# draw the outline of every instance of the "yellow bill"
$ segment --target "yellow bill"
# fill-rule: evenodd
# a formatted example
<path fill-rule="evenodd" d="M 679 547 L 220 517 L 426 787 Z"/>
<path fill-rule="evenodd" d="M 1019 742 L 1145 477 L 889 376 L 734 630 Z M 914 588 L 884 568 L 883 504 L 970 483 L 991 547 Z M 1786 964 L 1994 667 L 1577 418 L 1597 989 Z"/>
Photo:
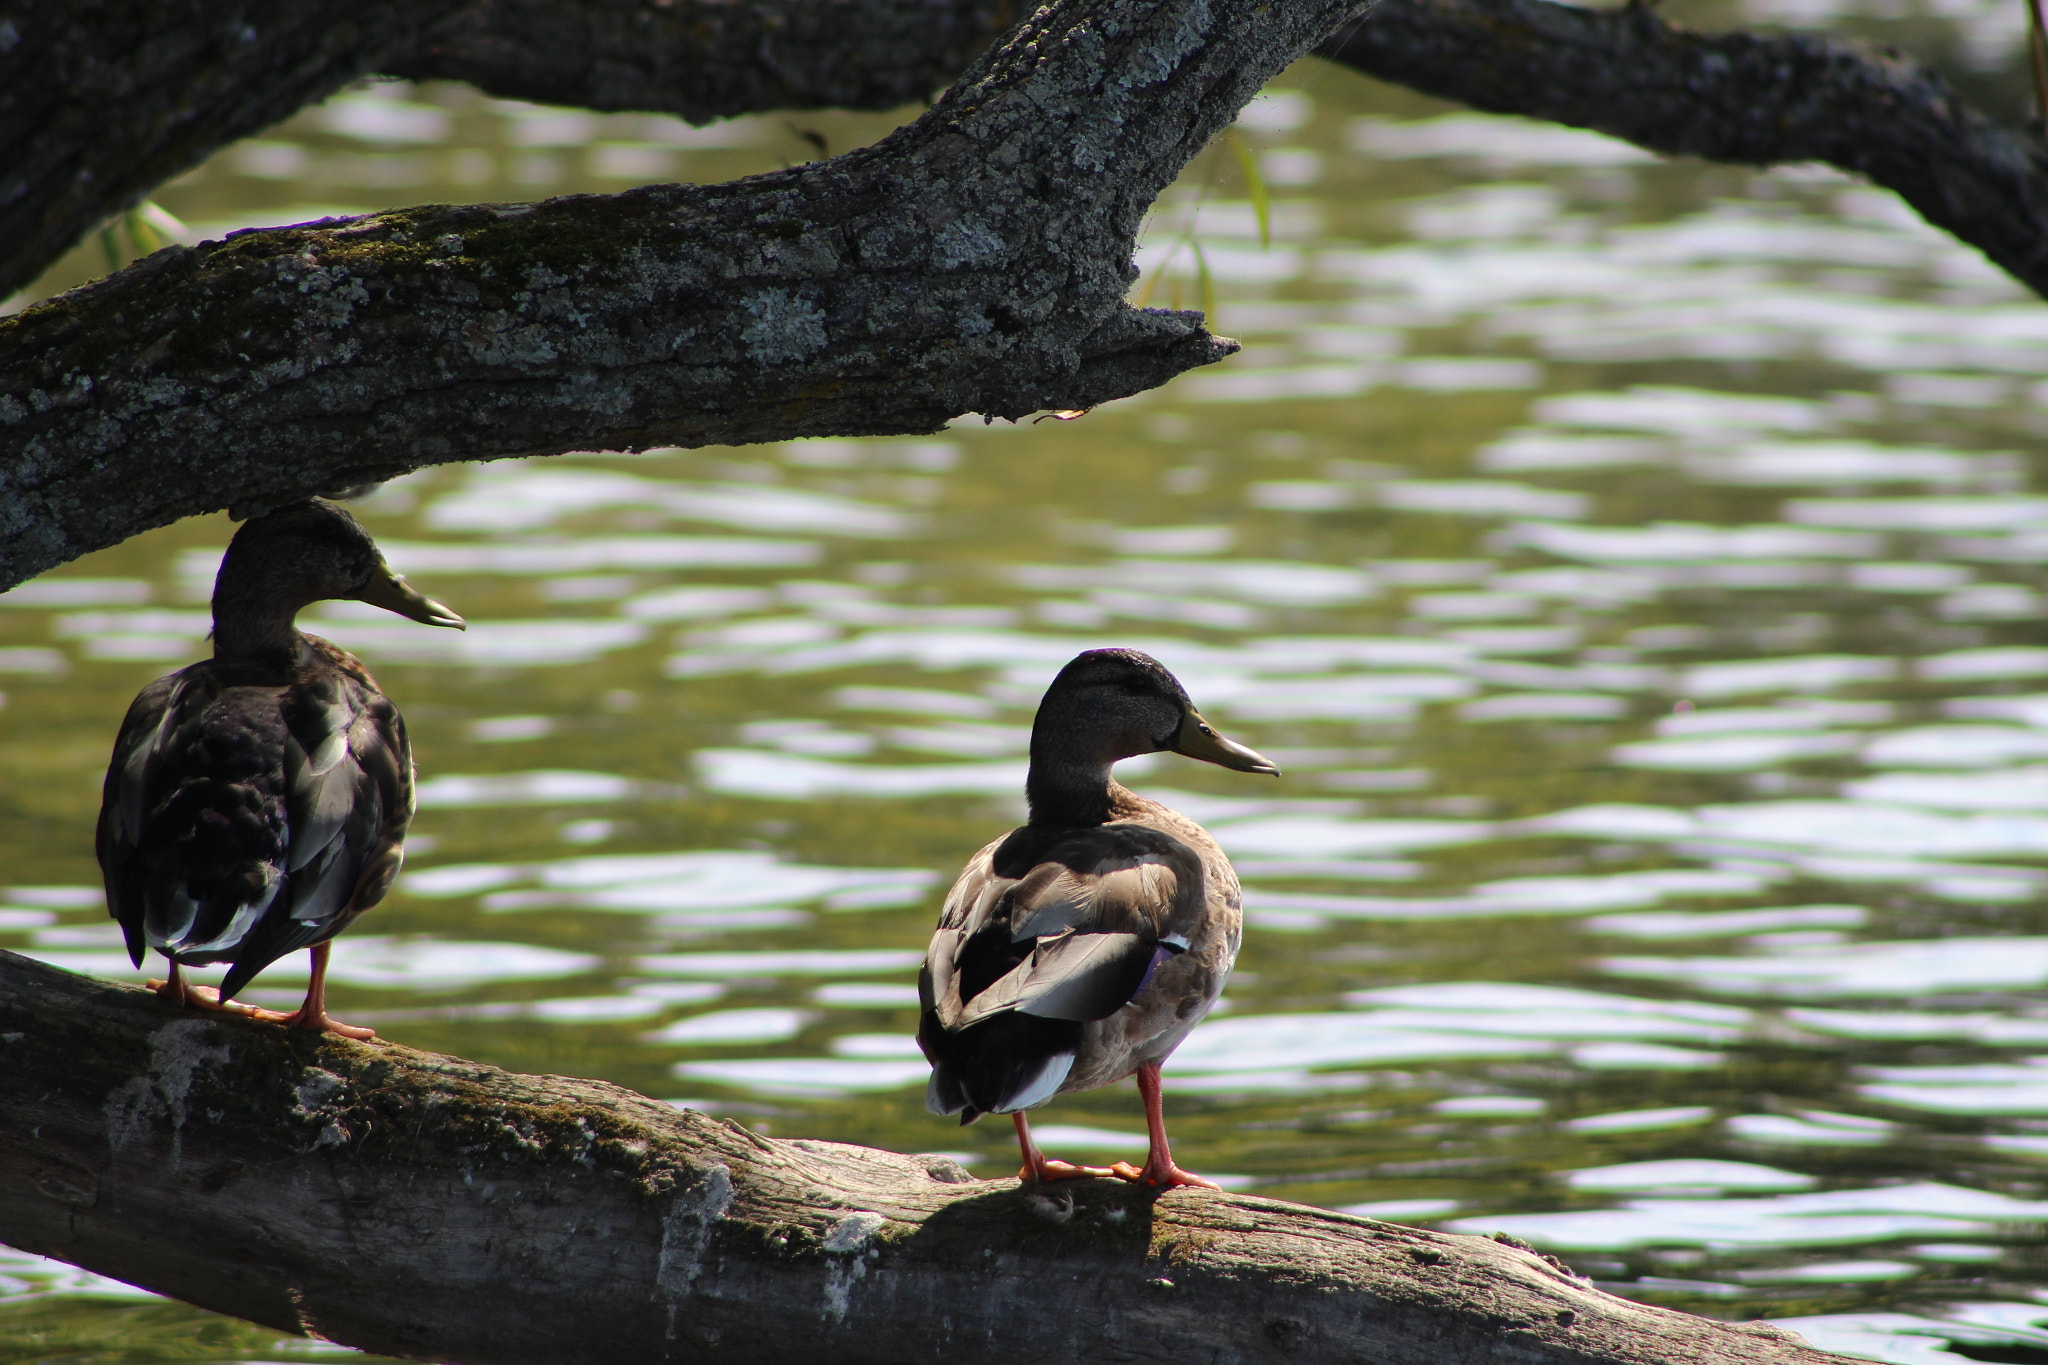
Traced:
<path fill-rule="evenodd" d="M 406 584 L 403 578 L 380 561 L 370 583 L 357 595 L 357 599 L 429 625 L 466 629 L 465 620 L 445 606 L 425 596 Z"/>
<path fill-rule="evenodd" d="M 1277 766 L 1253 750 L 1221 735 L 1195 709 L 1189 708 L 1171 751 L 1238 771 L 1280 775 Z"/>

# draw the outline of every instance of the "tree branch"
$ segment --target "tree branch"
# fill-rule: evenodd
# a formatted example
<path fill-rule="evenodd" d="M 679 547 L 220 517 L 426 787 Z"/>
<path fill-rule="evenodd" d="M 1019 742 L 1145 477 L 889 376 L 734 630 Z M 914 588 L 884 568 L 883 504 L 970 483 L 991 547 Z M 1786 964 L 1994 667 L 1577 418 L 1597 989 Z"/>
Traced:
<path fill-rule="evenodd" d="M 787 171 L 714 186 L 663 186 L 514 206 L 433 207 L 240 235 L 195 249 L 175 248 L 0 324 L 0 587 L 159 523 L 232 504 L 269 503 L 435 463 L 579 449 L 760 442 L 808 435 L 928 432 L 965 411 L 1015 417 L 1043 408 L 1082 408 L 1140 391 L 1237 349 L 1203 331 L 1200 315 L 1128 308 L 1135 234 L 1153 198 L 1266 81 L 1344 20 L 1357 0 L 1055 0 L 995 45 L 927 115 L 873 147 Z"/>
<path fill-rule="evenodd" d="M 421 0 L 406 4 L 333 0 L 20 0 L 6 16 L 19 38 L 0 40 L 0 299 L 23 287 L 101 223 L 236 139 L 252 136 L 370 73 L 464 80 L 494 95 L 617 110 L 671 112 L 698 124 L 743 113 L 833 107 L 885 111 L 929 96 L 950 82 L 1017 17 L 1015 0 Z"/>
<path fill-rule="evenodd" d="M 0 36 L 0 299 L 25 286 L 96 226 L 231 141 L 254 134 L 422 44 L 426 34 L 457 11 L 450 0 L 11 0 Z"/>
<path fill-rule="evenodd" d="M 95 227 L 236 139 L 251 136 L 373 72 L 467 81 L 494 95 L 617 110 L 672 112 L 698 123 L 751 112 L 832 107 L 887 111 L 946 87 L 1015 17 L 1015 0 L 449 0 L 356 3 L 339 0 L 21 0 L 6 17 L 20 37 L 0 49 L 0 299 L 25 286 Z"/>
<path fill-rule="evenodd" d="M 1081 1181 L 1040 1193 L 1011 1181 L 975 1182 L 954 1162 L 816 1141 L 777 1141 L 598 1082 L 516 1075 L 453 1058 L 178 1011 L 146 991 L 94 982 L 0 951 L 0 1192 L 0 1239 L 225 1313 L 373 1351 L 483 1365 L 607 1365 L 620 1359 L 962 1365 L 984 1360 L 1325 1362 L 1427 1365 L 1511 1359 L 1523 1365 L 1844 1365 L 1765 1322 L 1734 1326 L 1614 1298 L 1528 1249 L 1481 1238 L 1448 1236 L 1269 1200 Z"/>
<path fill-rule="evenodd" d="M 179 249 L 0 324 L 0 587 L 151 526 L 232 503 L 256 505 L 439 462 L 571 450 L 925 431 L 960 413 L 1084 407 L 1150 387 L 1234 348 L 1202 331 L 1198 316 L 1124 308 L 1135 227 L 1151 199 L 1264 80 L 1335 27 L 1359 0 L 1255 9 L 1250 0 L 1058 0 L 993 47 L 935 110 L 874 148 L 793 171 L 714 187 L 663 187 L 528 206 L 417 209 Z M 70 75 L 0 86 L 0 147 L 36 144 L 0 192 L 0 235 L 19 222 L 34 254 L 83 229 L 87 181 L 131 198 L 200 142 L 237 135 L 372 64 L 467 63 L 474 76 L 602 106 L 656 99 L 688 61 L 709 71 L 671 101 L 700 114 L 762 100 L 892 99 L 943 60 L 909 42 L 920 15 L 945 15 L 932 50 L 967 48 L 1007 0 L 901 0 L 748 8 L 685 0 L 673 25 L 619 0 L 588 0 L 569 29 L 536 0 L 498 0 L 479 18 L 416 4 L 406 26 L 375 9 L 222 28 L 249 0 L 177 0 L 199 39 L 50 67 Z M 1602 129 L 1661 151 L 1756 163 L 1819 158 L 1872 177 L 2033 286 L 2048 293 L 2048 152 L 1965 108 L 1929 71 L 1829 39 L 1695 34 L 1666 26 L 1644 7 L 1595 12 L 1534 0 L 1389 0 L 1321 51 L 1365 71 L 1475 105 Z M 0 60 L 24 72 L 58 48 L 62 0 L 31 0 L 36 23 Z M 849 77 L 827 55 L 872 15 L 874 49 L 900 64 Z M 92 163 L 68 190 L 55 179 L 66 146 L 155 148 L 132 164 Z M 63 82 L 92 92 L 122 131 L 86 130 Z M 180 80 L 201 92 L 180 122 L 159 107 Z M 91 31 L 120 28 L 119 0 L 96 0 Z M 55 109 L 57 134 L 29 135 Z"/>
<path fill-rule="evenodd" d="M 309 0 L 254 6 L 250 0 L 179 0 L 170 7 L 129 0 L 22 0 L 18 41 L 0 53 L 0 227 L 0 297 L 25 284 L 95 225 L 232 140 L 254 133 L 371 71 L 466 80 L 491 93 L 598 108 L 674 112 L 694 121 L 773 109 L 894 107 L 941 86 L 1014 15 L 1015 0 L 583 0 L 426 0 L 400 8 Z M 1872 178 L 2038 291 L 2048 291 L 2048 190 L 2041 142 L 1969 110 L 1932 71 L 1897 56 L 1818 36 L 1703 35 L 1665 25 L 1643 4 L 1597 11 L 1536 0 L 1386 0 L 1371 18 L 1321 51 L 1372 76 L 1487 109 L 1598 129 L 1660 152 L 1761 165 L 1817 159 Z"/>
<path fill-rule="evenodd" d="M 689 0 L 668 4 L 637 0 L 483 0 L 417 50 L 383 64 L 384 73 L 416 79 L 459 79 L 495 95 L 598 109 L 669 112 L 696 124 L 751 112 L 827 108 L 889 110 L 943 89 L 1019 16 L 1017 0 Z"/>
<path fill-rule="evenodd" d="M 1934 71 L 1897 55 L 1818 35 L 1703 34 L 1665 24 L 1645 2 L 1598 10 L 1533 0 L 1382 0 L 1370 16 L 1322 44 L 1317 53 L 1372 76 L 1482 109 L 1594 129 L 1664 154 L 1756 165 L 1820 160 L 1896 191 L 1930 222 L 1967 242 L 2038 293 L 2048 295 L 2048 148 L 2037 137 L 2000 126 L 1967 106 Z"/>

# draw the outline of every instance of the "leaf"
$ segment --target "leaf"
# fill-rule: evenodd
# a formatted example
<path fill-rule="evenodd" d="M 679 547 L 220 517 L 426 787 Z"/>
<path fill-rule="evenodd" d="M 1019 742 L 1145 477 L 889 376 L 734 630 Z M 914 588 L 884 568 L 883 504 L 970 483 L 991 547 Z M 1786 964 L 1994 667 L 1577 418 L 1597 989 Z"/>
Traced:
<path fill-rule="evenodd" d="M 1271 204 L 1269 191 L 1259 170 L 1255 153 L 1234 126 L 1228 132 L 1227 136 L 1245 181 L 1256 219 L 1262 248 L 1269 248 L 1271 244 Z"/>
<path fill-rule="evenodd" d="M 118 270 L 130 262 L 177 243 L 186 235 L 187 229 L 181 221 L 153 201 L 145 201 L 108 222 L 97 235 L 111 272 Z"/>
<path fill-rule="evenodd" d="M 187 229 L 183 222 L 153 201 L 144 201 L 129 212 L 125 217 L 130 237 L 140 255 L 148 255 L 167 246 L 176 244 L 187 235 Z"/>
<path fill-rule="evenodd" d="M 1207 263 L 1205 254 L 1198 241 L 1192 243 L 1197 269 L 1198 294 L 1207 326 L 1214 328 L 1217 310 L 1217 301 L 1214 280 Z"/>
<path fill-rule="evenodd" d="M 1141 309 L 1147 307 L 1159 282 L 1166 274 L 1179 250 L 1181 243 L 1177 241 L 1156 270 L 1144 280 L 1137 297 L 1131 306 Z"/>

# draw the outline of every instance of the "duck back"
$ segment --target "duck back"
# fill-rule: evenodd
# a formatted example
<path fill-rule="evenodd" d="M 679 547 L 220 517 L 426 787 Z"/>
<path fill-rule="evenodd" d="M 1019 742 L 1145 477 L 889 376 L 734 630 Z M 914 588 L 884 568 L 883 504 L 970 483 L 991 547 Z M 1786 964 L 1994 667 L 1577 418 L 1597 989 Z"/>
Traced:
<path fill-rule="evenodd" d="M 186 965 L 232 962 L 221 996 L 227 999 L 277 957 L 331 938 L 384 894 L 396 874 L 413 805 L 412 763 L 402 720 L 357 660 L 325 641 L 303 636 L 304 647 L 290 668 L 217 660 L 198 663 L 155 682 L 137 697 L 122 725 L 104 789 L 97 844 L 111 912 L 122 925 L 132 959 L 154 947 Z"/>
<path fill-rule="evenodd" d="M 1237 887 L 1226 861 L 1198 825 L 1119 789 L 1120 820 L 1076 829 L 1026 825 L 986 847 L 967 865 L 947 899 L 920 978 L 919 1044 L 934 1068 L 926 1102 L 934 1112 L 974 1117 L 1032 1107 L 1063 1091 L 1105 1085 L 1170 1052 L 1219 995 L 1238 947 Z"/>

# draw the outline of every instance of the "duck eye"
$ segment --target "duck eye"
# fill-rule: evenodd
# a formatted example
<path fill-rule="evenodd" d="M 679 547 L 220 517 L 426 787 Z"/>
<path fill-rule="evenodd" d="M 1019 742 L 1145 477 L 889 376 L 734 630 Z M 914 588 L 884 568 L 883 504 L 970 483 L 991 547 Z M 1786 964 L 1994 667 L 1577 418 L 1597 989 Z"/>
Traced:
<path fill-rule="evenodd" d="M 1208 724 L 1201 724 L 1199 728 L 1202 734 L 1209 737 L 1215 737 L 1215 732 Z"/>

